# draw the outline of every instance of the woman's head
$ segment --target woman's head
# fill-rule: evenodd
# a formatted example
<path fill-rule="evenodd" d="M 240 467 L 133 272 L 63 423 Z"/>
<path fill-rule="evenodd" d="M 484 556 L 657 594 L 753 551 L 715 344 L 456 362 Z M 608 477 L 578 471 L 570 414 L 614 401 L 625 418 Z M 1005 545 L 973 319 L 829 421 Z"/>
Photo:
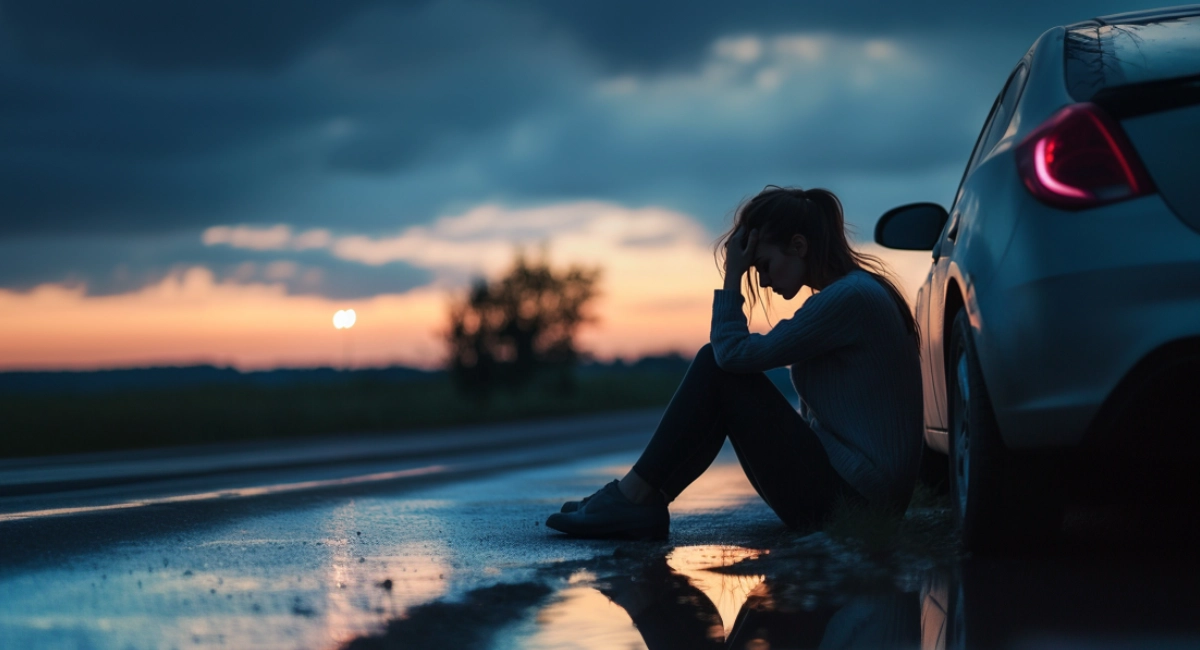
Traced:
<path fill-rule="evenodd" d="M 737 212 L 733 226 L 721 242 L 727 241 L 736 232 L 748 233 L 753 230 L 758 230 L 759 248 L 782 254 L 776 257 L 780 260 L 790 259 L 800 261 L 804 268 L 803 285 L 819 290 L 858 267 L 845 235 L 844 219 L 841 203 L 833 193 L 822 189 L 806 190 L 770 186 L 743 204 Z M 761 275 L 757 264 L 753 275 Z"/>
<path fill-rule="evenodd" d="M 733 225 L 720 239 L 716 247 L 719 256 L 725 251 L 726 244 L 735 236 L 743 237 L 755 229 L 759 233 L 754 266 L 747 272 L 746 282 L 748 298 L 752 305 L 759 300 L 759 287 L 770 288 L 786 299 L 792 299 L 803 285 L 819 291 L 854 270 L 861 269 L 873 274 L 893 296 L 904 315 L 909 331 L 915 334 L 916 326 L 906 301 L 888 275 L 886 267 L 879 258 L 854 251 L 847 237 L 842 204 L 835 194 L 826 189 L 803 189 L 767 186 L 763 191 L 741 205 L 736 212 Z"/>

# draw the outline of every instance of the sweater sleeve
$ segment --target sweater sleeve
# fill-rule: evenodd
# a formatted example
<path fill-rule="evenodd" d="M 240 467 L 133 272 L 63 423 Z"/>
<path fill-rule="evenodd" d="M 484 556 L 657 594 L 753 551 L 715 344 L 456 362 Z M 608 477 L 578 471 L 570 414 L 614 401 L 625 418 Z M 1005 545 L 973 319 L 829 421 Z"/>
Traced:
<path fill-rule="evenodd" d="M 718 367 L 731 372 L 758 372 L 802 362 L 852 343 L 861 331 L 859 319 L 863 317 L 860 291 L 850 282 L 836 282 L 808 299 L 791 319 L 780 320 L 766 335 L 750 333 L 743 309 L 744 297 L 737 291 L 715 290 L 710 337 Z"/>

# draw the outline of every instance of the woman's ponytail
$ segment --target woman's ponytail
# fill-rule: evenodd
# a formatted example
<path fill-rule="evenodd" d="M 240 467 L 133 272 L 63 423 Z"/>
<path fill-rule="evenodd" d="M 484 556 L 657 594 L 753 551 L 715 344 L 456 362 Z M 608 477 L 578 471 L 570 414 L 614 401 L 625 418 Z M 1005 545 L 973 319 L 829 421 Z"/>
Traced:
<path fill-rule="evenodd" d="M 809 247 L 806 257 L 809 277 L 807 283 L 815 292 L 855 270 L 860 269 L 873 275 L 889 293 L 897 305 L 907 330 L 919 344 L 919 330 L 908 303 L 884 262 L 876 256 L 856 251 L 852 248 L 846 235 L 846 227 L 842 203 L 833 192 L 823 188 L 808 189 L 767 186 L 764 190 L 738 207 L 733 226 L 718 241 L 716 248 L 719 268 L 723 268 L 719 258 L 732 235 L 744 226 L 746 233 L 757 228 L 760 241 L 778 244 L 789 241 L 796 233 L 804 236 Z M 752 309 L 760 297 L 751 269 L 747 274 L 748 300 Z"/>

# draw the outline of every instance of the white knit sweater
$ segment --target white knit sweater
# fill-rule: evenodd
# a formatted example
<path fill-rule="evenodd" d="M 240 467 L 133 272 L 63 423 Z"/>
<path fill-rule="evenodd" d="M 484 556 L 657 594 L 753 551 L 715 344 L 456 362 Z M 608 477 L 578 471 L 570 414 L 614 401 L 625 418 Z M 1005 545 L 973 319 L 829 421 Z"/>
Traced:
<path fill-rule="evenodd" d="M 906 507 L 917 478 L 923 434 L 922 381 L 918 351 L 889 292 L 871 274 L 857 269 L 809 298 L 791 319 L 780 320 L 766 335 L 750 334 L 743 308 L 744 298 L 738 291 L 716 290 L 710 336 L 718 366 L 730 372 L 759 372 L 790 364 L 792 381 L 801 399 L 800 413 L 818 435 L 836 472 L 874 505 Z"/>

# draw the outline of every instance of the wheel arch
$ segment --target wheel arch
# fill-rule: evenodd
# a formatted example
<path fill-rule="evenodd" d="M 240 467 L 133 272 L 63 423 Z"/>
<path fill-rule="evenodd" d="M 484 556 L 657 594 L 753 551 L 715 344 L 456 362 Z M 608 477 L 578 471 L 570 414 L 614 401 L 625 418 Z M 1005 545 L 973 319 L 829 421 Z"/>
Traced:
<path fill-rule="evenodd" d="M 941 347 L 946 399 L 946 405 L 945 422 L 950 423 L 952 414 L 949 397 L 950 391 L 950 383 L 953 378 L 951 366 L 952 362 L 950 344 L 954 322 L 959 312 L 965 309 L 966 304 L 961 287 L 957 278 L 951 278 L 947 284 L 941 328 L 943 343 Z"/>

